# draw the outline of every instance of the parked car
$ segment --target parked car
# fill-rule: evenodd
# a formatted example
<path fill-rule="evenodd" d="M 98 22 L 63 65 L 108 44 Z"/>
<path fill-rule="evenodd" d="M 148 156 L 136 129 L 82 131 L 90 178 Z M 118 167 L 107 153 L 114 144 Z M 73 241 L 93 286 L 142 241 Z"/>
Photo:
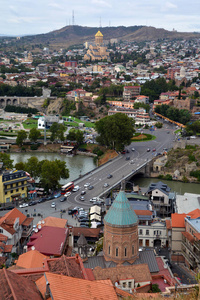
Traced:
<path fill-rule="evenodd" d="M 90 185 L 88 188 L 88 190 L 91 190 L 95 187 L 91 185 Z"/>
<path fill-rule="evenodd" d="M 153 152 L 155 152 L 156 151 L 155 147 L 152 151 Z"/>
<path fill-rule="evenodd" d="M 85 195 L 86 193 L 86 191 L 81 191 L 81 195 Z"/>
<path fill-rule="evenodd" d="M 79 200 L 80 199 L 82 201 L 86 200 L 85 199 L 84 196 L 80 196 Z"/>
<path fill-rule="evenodd" d="M 112 174 L 108 174 L 107 178 L 109 179 L 113 177 L 113 175 Z"/>
<path fill-rule="evenodd" d="M 67 200 L 67 198 L 63 196 L 63 197 L 60 198 L 60 202 L 63 202 Z"/>
<path fill-rule="evenodd" d="M 88 225 L 82 224 L 81 223 L 80 227 L 86 228 L 90 227 Z"/>
<path fill-rule="evenodd" d="M 51 200 L 55 198 L 53 197 L 55 196 L 51 195 L 47 197 L 46 200 Z"/>
<path fill-rule="evenodd" d="M 72 210 L 68 210 L 68 215 L 72 215 L 78 213 L 78 210 L 76 209 L 70 209 Z"/>
<path fill-rule="evenodd" d="M 51 205 L 52 208 L 56 208 L 56 203 L 54 202 L 52 202 Z"/>
<path fill-rule="evenodd" d="M 64 197 L 67 197 L 71 195 L 71 192 L 66 192 L 64 195 Z"/>
<path fill-rule="evenodd" d="M 150 148 L 149 149 L 148 147 L 147 152 L 150 152 Z"/>
<path fill-rule="evenodd" d="M 23 208 L 28 207 L 28 203 L 22 203 L 24 204 L 20 204 L 19 207 L 19 208 Z"/>
<path fill-rule="evenodd" d="M 72 190 L 72 192 L 75 192 L 79 190 L 80 188 L 77 184 Z"/>
<path fill-rule="evenodd" d="M 90 185 L 90 183 L 87 183 L 83 185 L 85 186 L 83 187 L 88 188 Z"/>
<path fill-rule="evenodd" d="M 32 199 L 29 203 L 29 206 L 32 206 L 37 204 L 37 201 L 33 200 Z"/>
<path fill-rule="evenodd" d="M 39 199 L 38 202 L 39 203 L 45 202 L 47 198 L 45 197 L 43 197 Z"/>
<path fill-rule="evenodd" d="M 54 198 L 59 198 L 61 195 L 61 193 L 58 193 L 54 195 Z"/>

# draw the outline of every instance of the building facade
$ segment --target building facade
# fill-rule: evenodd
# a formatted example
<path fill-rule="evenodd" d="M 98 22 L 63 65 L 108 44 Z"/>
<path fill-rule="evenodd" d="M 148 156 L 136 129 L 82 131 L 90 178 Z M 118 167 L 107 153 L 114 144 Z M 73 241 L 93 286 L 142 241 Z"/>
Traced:
<path fill-rule="evenodd" d="M 17 171 L 5 172 L 0 175 L 0 202 L 4 205 L 7 203 L 13 202 L 21 198 L 23 198 L 27 197 L 27 188 L 28 184 L 27 180 L 29 179 L 26 174 L 25 172 L 20 170 L 21 171 Z"/>

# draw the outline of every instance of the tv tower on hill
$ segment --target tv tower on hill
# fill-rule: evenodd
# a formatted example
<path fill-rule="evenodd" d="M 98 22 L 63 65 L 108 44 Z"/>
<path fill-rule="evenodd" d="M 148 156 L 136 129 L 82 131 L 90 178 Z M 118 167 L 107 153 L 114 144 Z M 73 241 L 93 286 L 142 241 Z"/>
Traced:
<path fill-rule="evenodd" d="M 75 24 L 74 15 L 74 9 L 72 12 L 72 26 L 76 25 Z"/>

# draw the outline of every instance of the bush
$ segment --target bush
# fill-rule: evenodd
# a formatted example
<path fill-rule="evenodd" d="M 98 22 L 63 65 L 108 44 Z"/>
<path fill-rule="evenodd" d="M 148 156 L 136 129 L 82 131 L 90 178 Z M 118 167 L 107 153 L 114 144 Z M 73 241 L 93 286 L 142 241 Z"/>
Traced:
<path fill-rule="evenodd" d="M 192 162 L 197 161 L 194 155 L 193 154 L 189 154 L 188 156 L 189 160 L 189 162 Z"/>
<path fill-rule="evenodd" d="M 168 174 L 163 178 L 166 180 L 172 180 L 172 175 Z"/>
<path fill-rule="evenodd" d="M 30 149 L 33 150 L 37 150 L 39 146 L 39 144 L 34 144 L 30 146 Z"/>

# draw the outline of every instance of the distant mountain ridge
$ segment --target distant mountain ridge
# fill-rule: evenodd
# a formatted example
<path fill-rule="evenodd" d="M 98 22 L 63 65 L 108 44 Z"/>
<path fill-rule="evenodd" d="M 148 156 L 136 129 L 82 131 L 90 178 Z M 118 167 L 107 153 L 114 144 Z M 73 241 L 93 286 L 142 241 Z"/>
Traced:
<path fill-rule="evenodd" d="M 103 28 L 95 27 L 85 27 L 76 25 L 74 26 L 66 26 L 58 30 L 53 31 L 45 34 L 41 34 L 29 36 L 25 36 L 21 38 L 20 43 L 26 43 L 37 44 L 50 45 L 55 48 L 60 47 L 64 47 L 66 48 L 72 45 L 81 44 L 87 41 L 94 41 L 94 37 L 98 30 L 100 30 L 104 36 L 104 40 L 109 40 L 112 38 L 117 38 L 118 40 L 137 41 L 142 41 L 164 39 L 177 39 L 184 38 L 189 39 L 196 38 L 200 38 L 200 33 L 192 33 L 184 32 L 168 31 L 164 29 L 160 28 L 158 29 L 154 27 L 140 26 L 131 26 L 127 27 L 123 26 L 113 27 L 101 27 Z"/>

